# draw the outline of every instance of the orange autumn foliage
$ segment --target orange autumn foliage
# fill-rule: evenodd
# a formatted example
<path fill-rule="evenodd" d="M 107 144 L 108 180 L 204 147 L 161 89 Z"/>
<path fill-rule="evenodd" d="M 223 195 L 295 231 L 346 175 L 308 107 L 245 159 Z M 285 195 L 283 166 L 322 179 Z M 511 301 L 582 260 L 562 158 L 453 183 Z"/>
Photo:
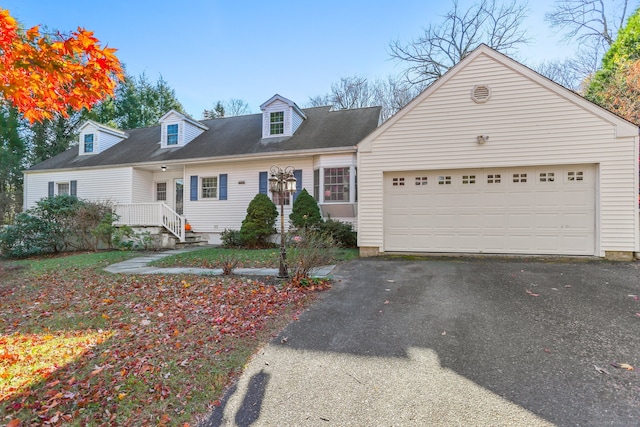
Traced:
<path fill-rule="evenodd" d="M 0 98 L 5 100 L 18 109 L 30 123 L 52 118 L 56 112 L 67 118 L 69 106 L 74 110 L 90 108 L 105 97 L 113 95 L 118 82 L 124 79 L 123 67 L 115 54 L 116 49 L 100 46 L 98 39 L 93 36 L 93 32 L 80 28 L 67 36 L 58 33 L 54 35 L 41 35 L 38 25 L 24 31 L 8 11 L 0 8 Z"/>

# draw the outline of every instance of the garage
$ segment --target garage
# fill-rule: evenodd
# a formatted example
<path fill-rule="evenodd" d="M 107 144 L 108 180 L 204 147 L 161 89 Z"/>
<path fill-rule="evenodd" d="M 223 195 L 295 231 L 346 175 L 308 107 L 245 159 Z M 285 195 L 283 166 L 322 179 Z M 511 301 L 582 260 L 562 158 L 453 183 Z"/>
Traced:
<path fill-rule="evenodd" d="M 594 255 L 596 250 L 595 179 L 596 165 L 567 165 L 558 166 L 422 171 L 387 173 L 384 178 L 384 252 L 439 252 Z"/>

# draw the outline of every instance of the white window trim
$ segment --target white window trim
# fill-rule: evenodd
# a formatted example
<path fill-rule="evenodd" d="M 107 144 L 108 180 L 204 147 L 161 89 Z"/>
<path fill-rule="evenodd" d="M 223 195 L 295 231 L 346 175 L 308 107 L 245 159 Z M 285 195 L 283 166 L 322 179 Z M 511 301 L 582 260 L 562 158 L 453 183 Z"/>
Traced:
<path fill-rule="evenodd" d="M 318 196 L 319 200 L 317 202 L 320 204 L 337 204 L 344 203 L 356 204 L 356 165 L 350 164 L 352 165 L 345 165 L 339 166 L 339 165 L 327 167 L 323 166 L 318 168 L 319 172 L 318 176 L 319 182 L 318 181 L 319 192 Z M 325 201 L 324 188 L 325 169 L 339 169 L 342 168 L 349 168 L 349 201 L 339 201 L 331 200 Z"/>
<path fill-rule="evenodd" d="M 167 181 L 156 181 L 158 182 L 154 182 L 154 200 L 157 202 L 167 202 L 169 197 L 169 186 Z M 165 184 L 165 199 L 163 200 L 159 200 L 158 197 L 158 184 Z"/>
<path fill-rule="evenodd" d="M 71 193 L 71 188 L 70 181 L 56 181 L 55 183 L 54 190 L 54 194 L 57 195 L 61 195 L 61 193 L 59 191 L 59 186 L 61 185 L 65 185 L 65 183 L 68 187 L 68 191 L 66 194 L 66 195 L 70 195 Z"/>
<path fill-rule="evenodd" d="M 79 142 L 79 147 L 80 155 L 91 155 L 99 153 L 99 148 L 98 144 L 99 140 L 99 131 L 88 131 L 80 133 Z M 84 141 L 85 135 L 90 135 L 93 135 L 93 152 L 85 152 L 85 143 Z"/>
<path fill-rule="evenodd" d="M 270 111 L 268 116 L 269 118 L 269 135 L 272 136 L 276 137 L 281 136 L 285 136 L 286 134 L 285 121 L 286 123 L 286 111 L 284 110 L 281 110 L 277 111 Z M 282 125 L 282 132 L 280 133 L 272 133 L 271 128 L 272 124 L 279 124 L 281 123 Z M 279 113 L 283 114 L 282 115 L 282 121 L 280 122 L 271 122 L 271 118 L 273 114 L 277 114 Z"/>
<path fill-rule="evenodd" d="M 180 123 L 167 123 L 166 126 L 166 138 L 164 142 L 164 144 L 168 147 L 174 147 L 179 146 L 181 145 L 180 136 Z M 174 144 L 169 144 L 169 135 L 170 137 L 169 130 L 168 130 L 170 126 L 177 126 L 177 130 L 175 134 L 176 135 L 176 143 Z"/>
<path fill-rule="evenodd" d="M 219 174 L 217 175 L 211 175 L 203 176 L 199 178 L 199 198 L 203 200 L 217 200 L 219 199 L 220 191 L 220 181 Z M 214 197 L 204 197 L 204 193 L 203 180 L 209 178 L 216 178 L 216 196 Z"/>

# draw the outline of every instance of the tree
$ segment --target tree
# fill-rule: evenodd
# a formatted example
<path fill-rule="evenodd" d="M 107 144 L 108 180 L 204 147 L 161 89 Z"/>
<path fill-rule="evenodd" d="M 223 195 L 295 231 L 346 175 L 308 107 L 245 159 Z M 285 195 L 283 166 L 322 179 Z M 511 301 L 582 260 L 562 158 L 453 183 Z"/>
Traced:
<path fill-rule="evenodd" d="M 24 169 L 27 150 L 25 142 L 21 135 L 24 128 L 24 122 L 15 108 L 0 106 L 0 225 L 12 223 L 15 216 L 22 208 L 22 201 L 23 177 L 22 170 Z"/>
<path fill-rule="evenodd" d="M 291 223 L 298 228 L 303 228 L 312 227 L 322 222 L 322 217 L 316 200 L 308 193 L 306 189 L 303 189 L 297 197 L 293 204 L 291 213 L 289 216 Z"/>
<path fill-rule="evenodd" d="M 517 0 L 512 0 L 507 3 L 498 3 L 494 0 L 482 0 L 466 10 L 460 10 L 457 0 L 453 0 L 453 8 L 444 17 L 444 21 L 437 25 L 429 25 L 422 36 L 406 44 L 395 41 L 390 44 L 390 56 L 408 65 L 403 74 L 413 84 L 427 85 L 435 81 L 482 43 L 506 54 L 510 54 L 520 45 L 527 43 L 526 30 L 520 28 L 527 15 L 526 5 L 520 5 Z"/>
<path fill-rule="evenodd" d="M 30 123 L 53 118 L 55 114 L 68 115 L 69 107 L 73 110 L 89 109 L 100 100 L 114 93 L 117 82 L 123 78 L 121 65 L 115 54 L 115 49 L 100 46 L 98 39 L 93 36 L 93 32 L 80 28 L 69 35 L 64 35 L 58 32 L 54 34 L 41 34 L 38 25 L 25 31 L 21 29 L 16 20 L 5 9 L 0 9 L 0 97 L 20 111 Z"/>
<path fill-rule="evenodd" d="M 639 116 L 640 112 L 638 99 L 640 98 L 639 82 L 640 76 L 640 39 L 638 35 L 640 31 L 640 7 L 634 14 L 630 16 L 625 26 L 619 30 L 617 37 L 603 58 L 601 67 L 588 82 L 585 91 L 585 97 L 635 123 L 640 124 Z"/>
<path fill-rule="evenodd" d="M 275 231 L 274 227 L 278 212 L 276 207 L 269 197 L 265 194 L 257 194 L 248 206 L 246 216 L 242 223 L 240 231 L 240 236 L 243 242 L 250 247 L 264 247 L 268 246 L 268 237 L 272 235 Z"/>
<path fill-rule="evenodd" d="M 205 109 L 202 114 L 202 120 L 243 115 L 250 113 L 249 105 L 244 100 L 233 98 L 226 102 L 218 101 L 217 100 L 212 110 Z"/>

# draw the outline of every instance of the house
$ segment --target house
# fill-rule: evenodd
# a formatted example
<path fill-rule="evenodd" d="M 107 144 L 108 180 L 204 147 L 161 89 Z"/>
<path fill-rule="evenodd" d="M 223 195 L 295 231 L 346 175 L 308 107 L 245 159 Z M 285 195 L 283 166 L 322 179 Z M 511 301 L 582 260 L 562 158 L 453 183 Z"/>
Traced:
<path fill-rule="evenodd" d="M 222 230 L 239 229 L 249 203 L 258 192 L 268 194 L 267 182 L 272 165 L 293 166 L 298 191 L 284 200 L 287 220 L 296 195 L 304 188 L 317 199 L 324 216 L 354 222 L 356 218 L 356 144 L 379 125 L 380 107 L 332 111 L 328 107 L 301 109 L 293 102 L 277 94 L 261 105 L 261 114 L 197 121 L 176 111 L 169 111 L 160 120 L 158 126 L 122 131 L 91 121 L 84 123 L 80 129 L 79 145 L 24 171 L 24 206 L 27 210 L 43 197 L 59 194 L 72 194 L 87 200 L 109 200 L 115 204 L 120 223 L 135 226 L 156 226 L 166 228 L 180 240 L 185 240 L 185 221 L 210 243 L 218 243 Z"/>
<path fill-rule="evenodd" d="M 358 144 L 358 241 L 362 255 L 399 252 L 535 254 L 580 255 L 627 259 L 640 250 L 638 204 L 638 128 L 485 45 L 481 45 L 400 111 Z"/>

